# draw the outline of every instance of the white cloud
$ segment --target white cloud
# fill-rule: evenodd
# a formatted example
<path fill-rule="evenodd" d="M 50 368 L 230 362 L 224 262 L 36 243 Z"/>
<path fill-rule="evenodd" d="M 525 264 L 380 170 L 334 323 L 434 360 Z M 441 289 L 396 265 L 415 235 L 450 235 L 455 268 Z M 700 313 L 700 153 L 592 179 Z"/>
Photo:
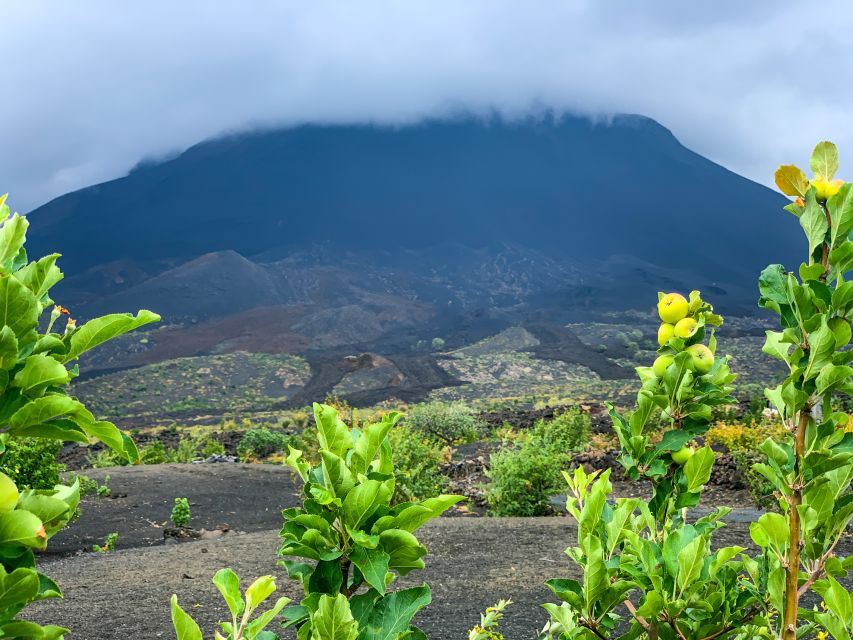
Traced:
<path fill-rule="evenodd" d="M 853 7 L 843 0 L 803 3 L 794 0 L 698 3 L 621 0 L 385 0 L 293 2 L 266 0 L 111 1 L 113 0 L 0 2 L 0 61 L 4 82 L 0 104 L 0 190 L 10 190 L 19 209 L 26 210 L 66 191 L 122 175 L 142 157 L 167 153 L 228 130 L 311 121 L 327 122 L 370 121 L 400 123 L 457 109 L 498 110 L 514 117 L 536 105 L 589 114 L 633 112 L 656 118 L 695 151 L 765 184 L 779 162 L 805 162 L 813 142 L 829 136 L 841 145 L 842 161 L 853 158 L 853 127 L 848 109 L 853 97 Z"/>

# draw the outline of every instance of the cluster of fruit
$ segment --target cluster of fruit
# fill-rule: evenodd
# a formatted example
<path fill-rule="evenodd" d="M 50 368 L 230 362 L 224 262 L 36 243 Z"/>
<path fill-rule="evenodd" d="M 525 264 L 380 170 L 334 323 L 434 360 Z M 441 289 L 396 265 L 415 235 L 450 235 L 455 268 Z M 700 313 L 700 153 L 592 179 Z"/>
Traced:
<path fill-rule="evenodd" d="M 690 340 L 698 331 L 700 327 L 700 321 L 689 314 L 691 305 L 685 297 L 677 293 L 668 293 L 661 297 L 658 304 L 658 312 L 662 322 L 658 331 L 658 342 L 661 347 L 669 346 L 675 348 L 670 343 L 675 337 L 686 341 Z M 714 362 L 714 355 L 710 348 L 700 342 L 687 346 L 684 350 L 690 354 L 692 367 L 698 374 L 704 374 L 710 371 Z M 674 355 L 668 353 L 659 356 L 653 364 L 653 371 L 658 378 L 663 378 L 666 371 L 674 359 Z"/>

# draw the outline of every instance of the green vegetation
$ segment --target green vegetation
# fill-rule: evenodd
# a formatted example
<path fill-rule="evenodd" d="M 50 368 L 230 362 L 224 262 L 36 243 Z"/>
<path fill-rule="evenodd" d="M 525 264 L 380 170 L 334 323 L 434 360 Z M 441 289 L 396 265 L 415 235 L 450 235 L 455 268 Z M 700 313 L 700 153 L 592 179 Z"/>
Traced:
<path fill-rule="evenodd" d="M 61 473 L 65 470 L 64 466 L 57 462 L 57 456 L 63 444 L 57 440 L 48 440 L 37 438 L 23 438 L 16 440 L 10 440 L 0 458 L 0 471 L 13 480 L 17 486 L 38 490 L 52 490 L 59 482 Z"/>
<path fill-rule="evenodd" d="M 388 440 L 395 462 L 395 485 L 392 503 L 419 501 L 439 496 L 447 488 L 448 480 L 440 471 L 441 464 L 445 461 L 446 453 L 440 446 L 404 425 L 398 425 L 388 433 Z"/>
<path fill-rule="evenodd" d="M 529 435 L 523 436 L 515 445 L 508 445 L 490 457 L 490 468 L 487 472 L 490 481 L 486 488 L 486 497 L 491 515 L 498 516 L 535 516 L 548 515 L 554 511 L 549 500 L 562 489 L 562 473 L 568 466 L 573 454 L 585 446 L 589 440 L 590 425 L 588 417 L 575 410 L 569 410 L 549 421 L 538 421 Z"/>
<path fill-rule="evenodd" d="M 55 253 L 30 262 L 24 247 L 29 222 L 24 217 L 11 213 L 4 196 L 0 197 L 0 335 L 0 403 L 3 407 L 3 431 L 0 435 L 0 454 L 8 449 L 12 457 L 4 464 L 22 482 L 42 485 L 53 477 L 56 462 L 53 448 L 43 474 L 31 470 L 32 461 L 46 454 L 44 450 L 27 444 L 33 437 L 57 442 L 74 441 L 84 444 L 99 440 L 131 462 L 139 457 L 133 442 L 110 423 L 98 420 L 83 404 L 67 393 L 67 386 L 77 375 L 76 360 L 85 352 L 117 336 L 159 319 L 154 313 L 143 311 L 136 316 L 119 314 L 92 319 L 80 327 L 50 297 L 50 289 L 63 278 Z M 75 516 L 81 493 L 77 483 L 38 489 L 19 487 L 10 475 L 0 472 L 0 574 L 3 578 L 3 606 L 0 610 L 0 635 L 12 638 L 62 638 L 67 630 L 53 625 L 42 626 L 17 618 L 30 602 L 62 596 L 59 586 L 37 570 L 34 551 L 45 549 L 49 540 Z M 47 319 L 42 323 L 44 312 L 50 309 Z"/>
<path fill-rule="evenodd" d="M 119 537 L 117 532 L 112 532 L 106 536 L 105 540 L 103 545 L 93 545 L 91 548 L 92 552 L 99 553 L 105 553 L 110 552 L 115 550 L 115 546 Z"/>
<path fill-rule="evenodd" d="M 286 434 L 265 428 L 254 428 L 247 431 L 241 439 L 237 449 L 238 454 L 243 461 L 255 459 L 264 459 L 276 453 L 285 451 L 291 439 Z"/>
<path fill-rule="evenodd" d="M 298 638 L 383 638 L 424 637 L 410 622 L 414 614 L 432 600 L 428 585 L 394 591 L 390 589 L 396 575 L 404 576 L 424 566 L 423 557 L 427 551 L 412 532 L 461 500 L 461 496 L 445 496 L 391 506 L 395 485 L 394 465 L 388 435 L 401 416 L 391 413 L 357 431 L 347 426 L 332 406 L 314 405 L 321 462 L 314 467 L 303 460 L 301 451 L 291 449 L 287 462 L 305 483 L 303 508 L 285 509 L 280 553 L 289 576 L 303 585 L 305 596 L 299 604 L 284 611 L 288 626 L 296 626 Z"/>
<path fill-rule="evenodd" d="M 188 499 L 185 497 L 176 497 L 174 503 L 170 516 L 170 520 L 174 527 L 181 528 L 188 526 L 191 518 L 191 511 Z"/>
<path fill-rule="evenodd" d="M 276 635 L 264 630 L 279 614 L 286 605 L 290 603 L 290 599 L 284 597 L 277 599 L 273 606 L 256 617 L 253 617 L 259 606 L 265 602 L 276 590 L 275 578 L 269 575 L 258 578 L 241 594 L 239 577 L 231 569 L 222 569 L 214 575 L 213 582 L 222 595 L 231 616 L 230 621 L 220 623 L 221 634 L 217 631 L 215 640 L 275 640 Z M 171 597 L 171 614 L 177 640 L 202 640 L 202 632 L 195 620 L 178 605 L 177 595 Z M 330 640 L 345 637 L 337 635 L 329 635 Z"/>
<path fill-rule="evenodd" d="M 413 430 L 419 432 L 428 438 L 450 446 L 461 441 L 475 441 L 484 433 L 484 427 L 471 407 L 461 403 L 431 402 L 414 406 L 406 417 L 405 421 Z"/>

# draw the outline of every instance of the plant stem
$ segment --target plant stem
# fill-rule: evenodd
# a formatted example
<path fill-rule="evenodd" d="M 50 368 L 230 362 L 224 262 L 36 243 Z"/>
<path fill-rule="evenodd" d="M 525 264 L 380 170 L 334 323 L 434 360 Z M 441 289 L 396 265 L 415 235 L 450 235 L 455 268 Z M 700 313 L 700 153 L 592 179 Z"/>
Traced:
<path fill-rule="evenodd" d="M 782 636 L 784 640 L 796 640 L 796 634 L 798 619 L 799 592 L 800 540 L 801 528 L 799 512 L 797 507 L 802 503 L 802 487 L 803 483 L 802 462 L 805 455 L 805 434 L 810 418 L 810 404 L 801 409 L 795 437 L 795 476 L 791 495 L 789 499 L 789 542 L 786 561 L 785 605 L 783 621 Z"/>

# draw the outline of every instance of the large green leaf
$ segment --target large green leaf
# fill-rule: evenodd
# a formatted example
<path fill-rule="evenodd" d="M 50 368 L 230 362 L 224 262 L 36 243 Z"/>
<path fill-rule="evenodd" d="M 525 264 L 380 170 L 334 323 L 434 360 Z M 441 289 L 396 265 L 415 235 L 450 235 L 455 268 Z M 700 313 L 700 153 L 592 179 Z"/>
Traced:
<path fill-rule="evenodd" d="M 389 563 L 391 568 L 395 570 L 401 575 L 405 575 L 414 570 L 424 568 L 423 556 L 427 553 L 426 548 L 418 542 L 417 538 L 409 532 L 397 529 L 392 529 L 381 532 L 380 537 L 380 546 L 390 557 Z"/>
<path fill-rule="evenodd" d="M 0 228 L 0 267 L 7 268 L 11 262 L 19 253 L 24 244 L 27 229 L 29 225 L 27 220 L 22 216 L 15 214 L 5 221 Z"/>
<path fill-rule="evenodd" d="M 320 447 L 342 457 L 352 446 L 352 438 L 347 427 L 340 418 L 337 411 L 331 406 L 314 403 L 313 408 Z"/>
<path fill-rule="evenodd" d="M 14 331 L 10 326 L 3 326 L 0 330 L 0 368 L 7 370 L 12 369 L 17 363 L 19 354 L 18 341 Z"/>
<path fill-rule="evenodd" d="M 13 606 L 25 604 L 37 598 L 40 587 L 39 573 L 34 569 L 28 568 L 19 568 L 9 573 L 0 565 L 0 611 Z"/>
<path fill-rule="evenodd" d="M 817 376 L 825 365 L 831 362 L 832 357 L 835 351 L 835 337 L 825 318 L 821 318 L 821 325 L 809 335 L 808 339 L 810 348 L 808 364 L 804 373 L 804 379 L 809 380 Z"/>
<path fill-rule="evenodd" d="M 43 524 L 39 518 L 33 514 L 23 510 L 18 509 L 0 514 L 0 547 L 11 545 L 22 545 L 35 548 L 44 548 L 47 537 Z"/>
<path fill-rule="evenodd" d="M 12 385 L 20 388 L 23 394 L 31 396 L 40 395 L 47 387 L 64 385 L 70 381 L 70 374 L 63 364 L 59 363 L 52 357 L 42 354 L 36 354 L 28 357 L 25 361 L 24 366 L 13 378 Z"/>
<path fill-rule="evenodd" d="M 829 228 L 823 208 L 817 201 L 813 189 L 807 195 L 805 209 L 799 220 L 808 240 L 809 250 L 809 256 L 811 257 L 817 247 L 821 245 Z"/>
<path fill-rule="evenodd" d="M 693 455 L 686 463 L 684 467 L 684 471 L 688 482 L 688 491 L 693 492 L 697 492 L 709 481 L 711 472 L 715 458 L 713 450 L 709 447 L 703 447 L 695 451 Z"/>
<path fill-rule="evenodd" d="M 354 486 L 356 482 L 355 478 L 343 459 L 330 451 L 325 450 L 321 450 L 320 453 L 322 460 L 323 475 L 327 489 L 331 489 L 336 497 L 343 500 Z"/>
<path fill-rule="evenodd" d="M 827 208 L 829 212 L 832 224 L 831 235 L 831 245 L 833 248 L 847 239 L 851 231 L 853 231 L 853 183 L 845 183 L 836 194 L 827 201 Z"/>
<path fill-rule="evenodd" d="M 71 337 L 69 351 L 64 357 L 64 362 L 76 359 L 85 352 L 109 340 L 147 324 L 160 321 L 160 316 L 147 310 L 140 310 L 136 316 L 129 314 L 112 314 L 91 320 L 79 328 Z"/>
<path fill-rule="evenodd" d="M 686 591 L 699 577 L 704 563 L 706 552 L 706 540 L 701 536 L 694 539 L 680 550 L 678 554 L 678 563 L 677 582 L 680 592 Z"/>
<path fill-rule="evenodd" d="M 199 625 L 178 605 L 177 596 L 173 594 L 171 598 L 171 615 L 174 629 L 176 634 L 177 640 L 203 640 L 201 631 Z"/>
<path fill-rule="evenodd" d="M 390 430 L 400 418 L 400 414 L 393 412 L 383 417 L 379 423 L 369 424 L 362 431 L 354 445 L 352 466 L 356 473 L 365 473 L 370 463 L 376 455 L 381 445 Z"/>
<path fill-rule="evenodd" d="M 0 278 L 0 326 L 6 325 L 12 330 L 15 336 L 19 339 L 37 326 L 40 310 L 40 306 L 32 292 L 16 278 Z"/>
<path fill-rule="evenodd" d="M 384 595 L 385 591 L 385 578 L 389 568 L 390 556 L 384 551 L 380 549 L 369 549 L 357 546 L 353 549 L 350 557 L 353 563 L 361 572 L 366 582 L 378 592 Z"/>
<path fill-rule="evenodd" d="M 838 168 L 839 162 L 839 158 L 837 148 L 835 144 L 829 141 L 821 141 L 816 145 L 810 158 L 810 167 L 816 176 L 831 180 L 834 176 Z"/>
<path fill-rule="evenodd" d="M 342 593 L 334 597 L 325 594 L 320 597 L 316 612 L 311 617 L 313 628 L 311 640 L 355 640 L 358 634 L 358 626 L 352 615 L 347 598 Z"/>
<path fill-rule="evenodd" d="M 391 496 L 391 491 L 385 484 L 375 480 L 368 480 L 350 490 L 343 502 L 342 509 L 344 524 L 354 530 L 359 529 L 363 523 L 373 515 L 380 505 L 388 503 Z"/>
<path fill-rule="evenodd" d="M 240 585 L 239 578 L 235 572 L 229 568 L 225 568 L 218 571 L 214 576 L 212 581 L 221 594 L 233 616 L 237 616 L 241 614 L 245 605 L 240 590 Z"/>
<path fill-rule="evenodd" d="M 51 254 L 28 264 L 13 275 L 32 291 L 38 301 L 45 301 L 50 288 L 63 279 L 63 275 L 60 269 L 56 266 L 56 262 L 61 254 Z"/>
<path fill-rule="evenodd" d="M 373 608 L 367 623 L 358 635 L 358 640 L 395 640 L 409 628 L 412 619 L 418 611 L 431 602 L 431 592 L 427 585 L 406 589 L 389 594 L 380 600 Z"/>

